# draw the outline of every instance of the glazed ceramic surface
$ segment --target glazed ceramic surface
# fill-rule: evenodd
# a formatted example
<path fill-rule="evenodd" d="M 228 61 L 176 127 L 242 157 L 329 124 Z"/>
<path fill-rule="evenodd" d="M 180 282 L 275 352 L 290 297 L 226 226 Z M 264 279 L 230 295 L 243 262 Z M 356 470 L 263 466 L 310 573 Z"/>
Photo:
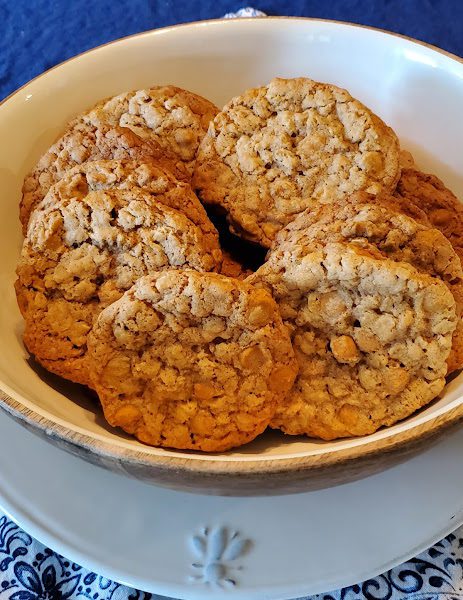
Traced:
<path fill-rule="evenodd" d="M 137 588 L 174 598 L 193 600 L 219 600 L 225 597 L 241 600 L 282 600 L 328 591 L 363 581 L 416 555 L 463 522 L 463 430 L 445 437 L 437 445 L 404 464 L 358 482 L 324 490 L 287 496 L 252 498 L 225 498 L 183 493 L 148 485 L 96 467 L 56 449 L 0 413 L 0 506 L 30 534 L 73 561 L 109 578 Z"/>

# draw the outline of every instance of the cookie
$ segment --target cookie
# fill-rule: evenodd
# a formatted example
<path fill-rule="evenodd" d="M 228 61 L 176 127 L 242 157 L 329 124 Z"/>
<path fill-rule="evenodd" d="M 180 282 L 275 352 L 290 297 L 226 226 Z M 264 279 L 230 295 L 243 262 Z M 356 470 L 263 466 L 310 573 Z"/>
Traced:
<path fill-rule="evenodd" d="M 226 214 L 234 233 L 269 248 L 277 232 L 305 209 L 309 209 L 313 198 L 323 202 L 361 190 L 374 192 L 394 190 L 400 175 L 399 158 L 400 149 L 396 134 L 375 115 L 346 91 L 337 87 L 303 78 L 290 79 L 273 79 L 269 85 L 249 90 L 231 100 L 212 121 L 199 149 L 192 184 L 203 202 L 221 208 Z"/>
<path fill-rule="evenodd" d="M 402 149 L 400 152 L 400 165 L 401 169 L 415 168 L 416 164 L 412 154 L 408 151 Z"/>
<path fill-rule="evenodd" d="M 238 279 L 243 280 L 247 277 L 252 274 L 251 270 L 247 269 L 239 262 L 234 259 L 231 254 L 225 251 L 222 252 L 223 257 L 222 264 L 220 270 L 221 274 L 229 277 Z"/>
<path fill-rule="evenodd" d="M 65 174 L 61 180 L 50 189 L 47 195 L 47 201 L 51 203 L 73 198 L 83 198 L 91 191 L 117 189 L 127 189 L 140 188 L 149 193 L 155 201 L 176 209 L 181 212 L 200 228 L 210 247 L 220 251 L 217 231 L 209 219 L 202 205 L 187 183 L 176 180 L 170 172 L 158 166 L 156 162 L 145 160 L 110 160 L 89 162 L 76 166 Z"/>
<path fill-rule="evenodd" d="M 251 441 L 267 427 L 276 409 L 291 386 L 297 371 L 297 367 L 288 334 L 282 322 L 276 304 L 270 295 L 243 282 L 212 273 L 167 270 L 161 273 L 141 278 L 124 296 L 101 313 L 89 337 L 89 352 L 92 383 L 99 396 L 106 418 L 111 425 L 121 427 L 143 442 L 157 446 L 208 451 L 224 451 Z"/>
<path fill-rule="evenodd" d="M 409 168 L 403 170 L 394 195 L 404 203 L 408 203 L 412 207 L 416 205 L 425 213 L 430 223 L 439 230 L 449 239 L 463 263 L 463 205 L 458 199 L 444 184 L 439 178 L 431 174 L 424 173 L 416 169 Z"/>
<path fill-rule="evenodd" d="M 446 365 L 457 320 L 453 296 L 441 280 L 419 272 L 410 264 L 385 258 L 378 249 L 368 243 L 336 242 L 321 243 L 301 236 L 297 245 L 288 241 L 274 248 L 266 264 L 246 281 L 270 289 L 280 307 L 282 317 L 290 332 L 299 367 L 299 373 L 285 405 L 280 405 L 271 425 L 289 434 L 303 434 L 328 440 L 343 437 L 369 434 L 406 417 L 435 398 L 445 386 Z"/>
<path fill-rule="evenodd" d="M 17 272 L 16 291 L 20 308 L 25 320 L 24 342 L 27 348 L 47 370 L 79 383 L 88 384 L 86 353 L 86 339 L 95 318 L 104 307 L 116 300 L 141 276 L 171 267 L 207 270 L 220 268 L 221 254 L 216 248 L 210 248 L 207 240 L 199 228 L 180 212 L 155 201 L 149 193 L 135 188 L 127 190 L 94 191 L 79 199 L 71 198 L 50 202 L 45 199 L 32 213 Z"/>
<path fill-rule="evenodd" d="M 179 179 L 185 179 L 184 174 L 177 169 L 173 161 L 166 156 L 162 148 L 153 141 L 148 142 L 141 139 L 129 129 L 120 127 L 96 126 L 83 119 L 70 123 L 65 133 L 51 146 L 24 180 L 20 205 L 20 220 L 25 234 L 29 217 L 33 208 L 46 194 L 51 186 L 62 178 L 69 169 L 88 161 L 114 159 L 134 159 L 141 160 L 150 159 L 155 160 L 162 166 L 170 170 Z"/>
<path fill-rule="evenodd" d="M 400 203 L 395 203 L 393 198 L 382 196 L 377 197 L 363 192 L 357 192 L 348 198 L 329 205 L 319 204 L 318 208 L 301 214 L 277 236 L 276 243 L 288 240 L 297 245 L 301 239 L 310 238 L 321 242 L 330 241 L 357 241 L 364 240 L 378 248 L 384 256 L 396 261 L 403 261 L 412 265 L 419 271 L 441 279 L 445 282 L 455 299 L 458 321 L 454 334 L 452 350 L 448 358 L 448 368 L 449 372 L 463 367 L 463 323 L 461 319 L 463 312 L 463 272 L 460 260 L 448 239 L 438 229 L 420 223 L 401 212 Z"/>
<path fill-rule="evenodd" d="M 276 236 L 275 246 L 288 243 L 296 245 L 306 243 L 307 239 L 322 241 L 354 241 L 359 243 L 363 241 L 376 247 L 383 256 L 399 262 L 408 262 L 421 272 L 436 276 L 446 282 L 455 296 L 462 296 L 458 291 L 462 288 L 463 274 L 461 262 L 448 239 L 437 229 L 429 225 L 422 224 L 400 211 L 400 204 L 395 204 L 394 199 L 384 196 L 376 196 L 363 192 L 357 192 L 349 197 L 328 205 L 319 204 L 312 209 L 301 214 Z"/>
<path fill-rule="evenodd" d="M 209 122 L 217 113 L 219 109 L 205 98 L 186 90 L 169 85 L 127 92 L 100 102 L 87 113 L 86 117 L 96 124 L 117 125 L 129 128 L 142 139 L 153 141 L 176 157 L 177 164 L 191 176 L 198 147 L 208 128 Z"/>

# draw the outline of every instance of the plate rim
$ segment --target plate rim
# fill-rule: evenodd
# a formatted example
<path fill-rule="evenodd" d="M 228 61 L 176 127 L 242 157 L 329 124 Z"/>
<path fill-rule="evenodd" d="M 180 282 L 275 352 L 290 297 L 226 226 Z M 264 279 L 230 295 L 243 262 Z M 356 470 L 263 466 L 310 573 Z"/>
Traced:
<path fill-rule="evenodd" d="M 4 494 L 0 484 L 0 509 L 10 518 L 35 539 L 83 567 L 100 575 L 127 586 L 144 591 L 185 600 L 197 600 L 205 598 L 213 600 L 223 597 L 223 591 L 212 597 L 210 589 L 190 587 L 192 594 L 185 595 L 186 584 L 161 582 L 131 574 L 127 570 L 123 572 L 111 566 L 109 560 L 103 563 L 99 557 L 95 560 L 76 545 L 71 537 L 64 539 L 61 532 L 69 533 L 67 529 L 55 534 L 53 527 L 43 520 L 32 518 L 32 513 L 24 506 L 18 511 Z M 281 584 L 268 589 L 247 587 L 241 590 L 239 585 L 229 595 L 237 600 L 249 600 L 250 597 L 255 598 L 267 597 L 271 600 L 290 600 L 303 597 L 307 595 L 326 594 L 355 584 L 362 583 L 402 564 L 426 550 L 458 528 L 463 525 L 463 503 L 452 518 L 449 525 L 441 527 L 424 541 L 417 543 L 407 550 L 371 569 L 349 576 L 355 579 L 341 579 L 329 581 L 328 588 L 324 585 L 325 580 L 317 582 L 314 589 L 303 588 L 300 582 L 289 585 Z M 433 448 L 430 452 L 439 452 L 438 448 Z M 362 482 L 355 482 L 351 485 L 362 485 Z M 463 431 L 456 434 L 463 438 Z M 185 494 L 176 490 L 176 494 Z M 70 468 L 70 473 L 75 466 Z M 123 485 L 129 485 L 126 481 Z"/>

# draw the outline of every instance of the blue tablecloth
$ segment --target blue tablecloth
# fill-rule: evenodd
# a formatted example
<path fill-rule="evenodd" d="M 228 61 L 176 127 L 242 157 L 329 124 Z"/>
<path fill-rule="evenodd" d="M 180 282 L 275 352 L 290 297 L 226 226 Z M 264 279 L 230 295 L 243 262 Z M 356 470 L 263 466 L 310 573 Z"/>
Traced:
<path fill-rule="evenodd" d="M 207 0 L 182 2 L 171 0 L 86 0 L 0 0 L 0 98 L 4 97 L 36 75 L 73 55 L 105 42 L 137 32 L 176 23 L 218 17 L 241 7 L 233 0 Z M 40 544 L 0 512 L 0 600 L 52 600 L 86 598 L 90 600 L 161 600 L 161 597 L 130 589 L 84 569 Z M 268 14 L 306 16 L 342 20 L 375 26 L 408 35 L 436 45 L 463 57 L 463 0 L 332 0 L 328 2 L 309 0 L 255 0 L 254 6 Z M 342 590 L 316 596 L 317 600 L 396 600 L 403 599 L 438 600 L 463 598 L 463 527 L 418 557 L 376 578 Z"/>
<path fill-rule="evenodd" d="M 235 11 L 241 7 L 235 0 L 0 0 L 0 99 L 39 73 L 76 54 L 100 44 L 137 32 L 177 23 L 219 17 L 230 11 Z M 463 56 L 463 0 L 254 0 L 253 6 L 271 15 L 288 15 L 316 17 L 354 22 L 386 29 L 417 38 Z"/>

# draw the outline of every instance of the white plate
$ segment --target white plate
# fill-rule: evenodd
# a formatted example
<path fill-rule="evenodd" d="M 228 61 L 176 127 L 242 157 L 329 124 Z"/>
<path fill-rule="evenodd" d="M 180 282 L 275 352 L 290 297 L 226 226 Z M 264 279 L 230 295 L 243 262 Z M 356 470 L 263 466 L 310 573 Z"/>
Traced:
<path fill-rule="evenodd" d="M 395 566 L 431 545 L 463 522 L 463 430 L 455 433 L 421 455 L 397 467 L 359 482 L 320 491 L 289 496 L 254 498 L 224 498 L 182 493 L 154 487 L 101 469 L 62 452 L 25 430 L 5 415 L 0 413 L 0 506 L 29 533 L 74 561 L 112 579 L 143 590 L 178 598 L 201 600 L 229 597 L 238 600 L 279 600 L 323 592 L 362 581 Z M 215 574 L 234 581 L 225 591 L 216 584 L 190 580 L 191 576 L 207 574 L 205 569 L 191 567 L 193 563 L 208 563 L 194 553 L 192 538 L 208 527 L 217 544 L 221 532 L 236 532 L 250 544 L 233 560 L 223 561 Z M 208 569 L 213 579 L 215 569 Z"/>

